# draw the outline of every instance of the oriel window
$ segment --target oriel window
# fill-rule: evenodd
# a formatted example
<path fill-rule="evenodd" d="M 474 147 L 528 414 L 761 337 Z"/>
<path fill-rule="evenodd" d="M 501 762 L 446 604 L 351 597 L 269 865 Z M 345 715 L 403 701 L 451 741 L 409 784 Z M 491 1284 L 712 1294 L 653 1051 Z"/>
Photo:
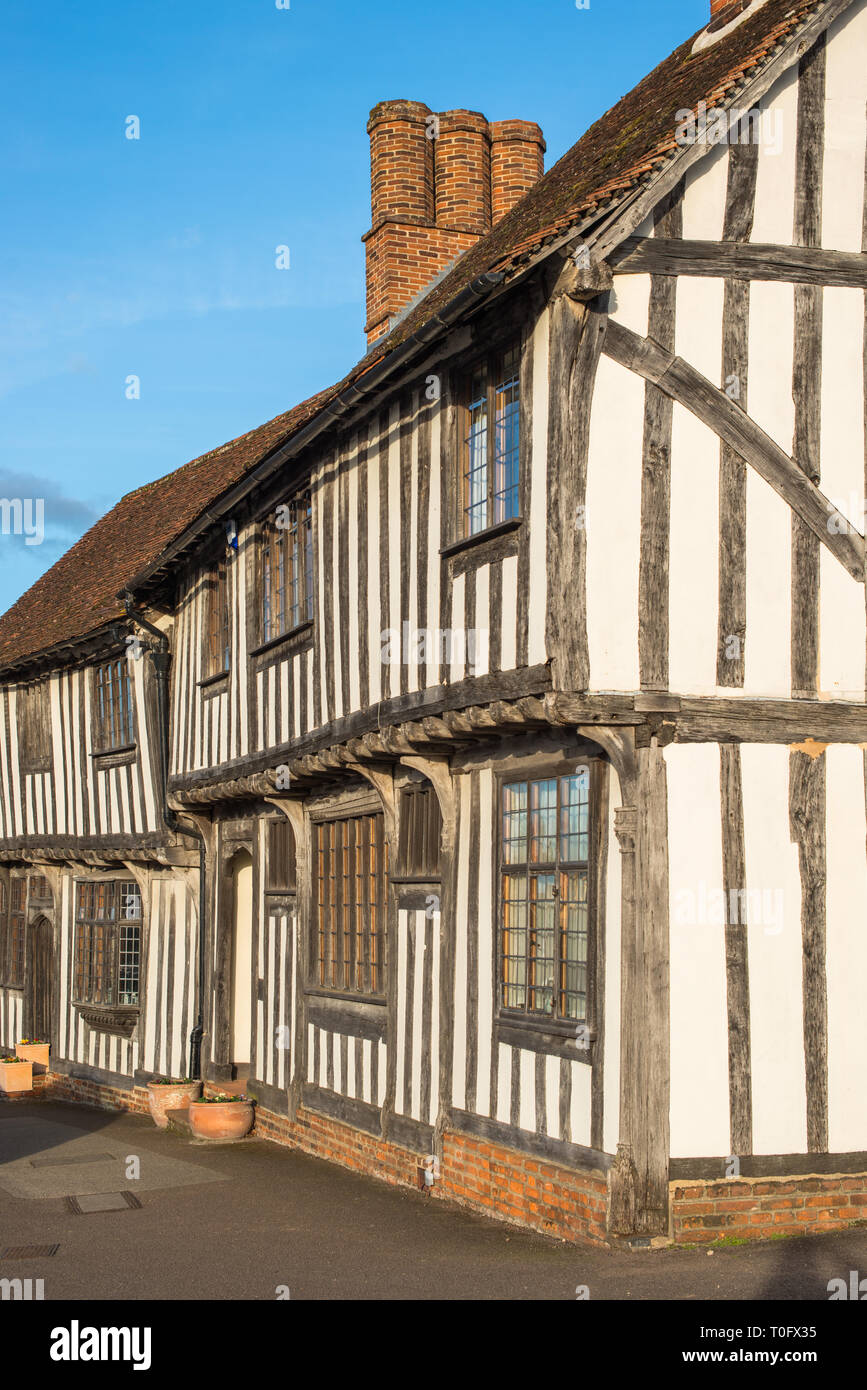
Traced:
<path fill-rule="evenodd" d="M 77 886 L 74 952 L 73 998 L 76 1002 L 103 1005 L 135 1005 L 139 1003 L 141 955 L 142 903 L 140 890 L 135 880 L 84 881 Z"/>
<path fill-rule="evenodd" d="M 280 506 L 265 528 L 263 557 L 262 640 L 268 643 L 313 618 L 312 567 L 312 514 L 310 497 L 304 494 Z"/>
<path fill-rule="evenodd" d="M 520 349 L 514 345 L 504 353 L 484 360 L 474 368 L 467 380 L 462 411 L 461 467 L 461 500 L 460 536 L 469 537 L 520 515 Z"/>
<path fill-rule="evenodd" d="M 500 956 L 501 1005 L 504 1009 L 580 1022 L 588 1020 L 588 982 L 590 835 L 590 771 L 587 767 L 569 775 L 507 782 L 501 789 Z"/>

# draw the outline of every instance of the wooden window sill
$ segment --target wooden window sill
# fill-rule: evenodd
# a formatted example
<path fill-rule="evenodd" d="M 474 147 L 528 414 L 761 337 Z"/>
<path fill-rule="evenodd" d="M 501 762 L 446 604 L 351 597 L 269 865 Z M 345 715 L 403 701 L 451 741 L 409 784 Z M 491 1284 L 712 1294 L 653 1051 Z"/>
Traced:
<path fill-rule="evenodd" d="M 108 770 L 112 768 L 129 765 L 135 762 L 137 757 L 137 747 L 134 743 L 119 748 L 94 751 L 91 755 L 94 760 L 94 766 L 96 770 Z"/>
<path fill-rule="evenodd" d="M 499 1042 L 533 1051 L 564 1057 L 570 1060 L 588 1063 L 594 1062 L 596 1030 L 588 1025 L 589 1046 L 579 1046 L 578 1029 L 584 1025 L 574 1022 L 542 1016 L 513 1015 L 501 1013 L 496 1020 L 495 1035 Z"/>
<path fill-rule="evenodd" d="M 230 672 L 226 670 L 214 673 L 199 680 L 197 684 L 200 689 L 205 690 L 210 690 L 217 686 L 220 682 L 224 682 L 228 685 Z"/>
<path fill-rule="evenodd" d="M 520 528 L 523 523 L 523 518 L 518 516 L 489 527 L 472 535 L 459 538 L 441 549 L 440 554 L 443 558 L 447 558 L 506 535 Z"/>
<path fill-rule="evenodd" d="M 253 658 L 268 654 L 277 649 L 283 644 L 300 645 L 300 639 L 306 634 L 312 632 L 314 619 L 308 619 L 285 632 L 268 640 L 250 651 L 249 655 Z"/>

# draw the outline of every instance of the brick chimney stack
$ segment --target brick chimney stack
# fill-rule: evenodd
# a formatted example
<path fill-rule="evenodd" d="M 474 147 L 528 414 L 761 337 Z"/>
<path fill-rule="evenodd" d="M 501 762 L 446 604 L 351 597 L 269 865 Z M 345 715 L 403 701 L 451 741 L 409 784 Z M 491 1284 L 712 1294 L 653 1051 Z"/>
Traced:
<path fill-rule="evenodd" d="M 538 180 L 543 173 L 545 144 L 541 129 L 535 123 L 515 120 L 490 123 L 480 113 L 464 110 L 435 114 L 423 103 L 398 100 L 378 104 L 370 114 L 372 226 L 365 236 L 367 267 L 367 335 L 369 344 L 387 332 L 392 322 L 441 271 L 491 229 Z"/>

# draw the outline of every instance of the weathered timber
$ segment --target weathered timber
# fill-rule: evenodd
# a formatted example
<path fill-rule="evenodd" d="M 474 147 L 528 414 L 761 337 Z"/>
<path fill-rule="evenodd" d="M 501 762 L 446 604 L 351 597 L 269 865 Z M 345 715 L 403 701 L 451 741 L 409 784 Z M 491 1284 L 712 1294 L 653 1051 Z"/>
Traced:
<path fill-rule="evenodd" d="M 797 464 L 748 416 L 694 367 L 620 324 L 609 322 L 603 351 L 614 360 L 652 381 L 730 444 L 792 508 L 853 577 L 863 584 L 865 550 L 864 537 L 852 528 L 841 532 L 829 528 L 829 521 L 837 516 L 836 510 Z"/>

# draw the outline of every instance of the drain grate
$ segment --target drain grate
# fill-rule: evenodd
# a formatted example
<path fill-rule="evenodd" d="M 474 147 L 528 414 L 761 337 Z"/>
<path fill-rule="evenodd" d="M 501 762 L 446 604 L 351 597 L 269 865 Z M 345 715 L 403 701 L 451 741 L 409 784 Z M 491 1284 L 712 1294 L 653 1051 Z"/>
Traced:
<path fill-rule="evenodd" d="M 115 1156 L 109 1153 L 102 1152 L 98 1153 L 88 1153 L 63 1157 L 42 1157 L 30 1160 L 31 1166 L 36 1168 L 54 1166 L 60 1166 L 79 1165 L 110 1160 L 114 1160 Z"/>
<path fill-rule="evenodd" d="M 58 1243 L 49 1245 L 26 1245 L 5 1247 L 0 1254 L 1 1259 L 15 1259 L 40 1258 L 54 1256 L 60 1248 Z"/>
<path fill-rule="evenodd" d="M 138 1198 L 129 1192 L 70 1196 L 66 1198 L 67 1209 L 73 1214 L 87 1214 L 95 1212 L 124 1210 L 129 1209 L 140 1209 L 142 1205 Z"/>

